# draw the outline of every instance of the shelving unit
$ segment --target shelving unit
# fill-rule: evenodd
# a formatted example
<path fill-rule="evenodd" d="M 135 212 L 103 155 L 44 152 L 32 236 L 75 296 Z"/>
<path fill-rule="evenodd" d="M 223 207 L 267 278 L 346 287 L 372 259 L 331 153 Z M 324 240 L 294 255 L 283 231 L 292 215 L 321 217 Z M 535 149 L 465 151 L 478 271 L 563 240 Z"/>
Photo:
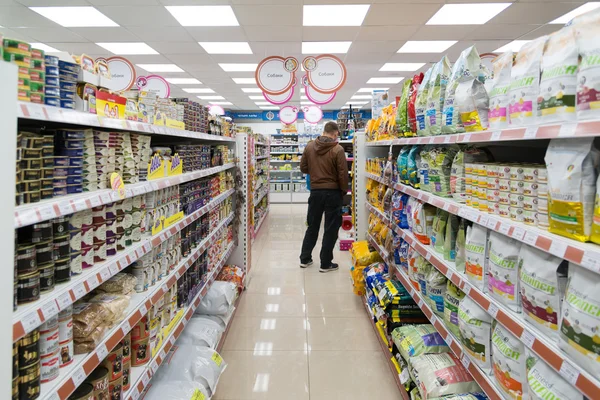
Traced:
<path fill-rule="evenodd" d="M 270 170 L 269 159 L 270 161 L 269 146 L 270 140 L 265 137 L 258 141 L 254 141 L 254 167 L 256 172 L 253 176 L 254 183 L 253 196 L 253 232 L 252 241 L 253 243 L 263 223 L 269 212 L 270 190 Z"/>
<path fill-rule="evenodd" d="M 300 171 L 299 166 L 302 153 L 304 147 L 312 137 L 312 135 L 298 134 L 276 134 L 271 136 L 270 169 L 270 202 L 275 203 L 306 203 L 308 199 L 309 194 L 306 188 L 306 179 L 304 174 Z M 282 170 L 280 166 L 288 164 L 292 168 Z M 282 147 L 290 151 L 280 151 Z M 282 160 L 279 158 L 291 158 L 288 160 Z"/>

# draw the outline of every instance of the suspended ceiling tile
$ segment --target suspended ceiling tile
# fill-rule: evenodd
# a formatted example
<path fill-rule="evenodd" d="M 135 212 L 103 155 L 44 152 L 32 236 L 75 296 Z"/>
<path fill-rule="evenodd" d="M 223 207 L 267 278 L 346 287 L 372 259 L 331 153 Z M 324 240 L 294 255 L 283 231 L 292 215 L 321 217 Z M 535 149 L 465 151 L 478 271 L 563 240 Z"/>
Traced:
<path fill-rule="evenodd" d="M 356 37 L 361 29 L 361 27 L 302 27 L 302 41 L 353 41 Z"/>
<path fill-rule="evenodd" d="M 364 25 L 386 26 L 393 25 L 407 25 L 424 24 L 441 8 L 440 4 L 422 4 L 372 4 L 363 24 Z"/>
<path fill-rule="evenodd" d="M 212 54 L 211 57 L 214 63 L 257 63 L 264 58 L 260 55 L 256 54 L 250 54 L 246 55 L 246 54 L 241 55 L 237 54 Z"/>
<path fill-rule="evenodd" d="M 122 27 L 89 27 L 87 28 L 68 28 L 73 32 L 95 43 L 114 42 L 142 42 L 143 40 L 133 33 Z"/>
<path fill-rule="evenodd" d="M 66 6 L 89 6 L 91 5 L 90 1 L 86 0 L 19 0 L 14 2 L 26 6 Z M 4 3 L 2 2 L 7 0 L 0 0 L 0 5 Z M 9 4 L 12 1 L 8 1 Z"/>
<path fill-rule="evenodd" d="M 186 27 L 187 31 L 191 34 L 194 40 L 201 41 L 247 41 L 243 28 L 238 26 L 231 26 L 229 27 Z"/>
<path fill-rule="evenodd" d="M 74 42 L 70 43 L 66 42 L 62 43 L 58 42 L 56 43 L 50 43 L 51 46 L 62 51 L 68 52 L 74 54 L 80 54 L 84 53 L 91 56 L 93 54 L 105 57 L 114 55 L 105 49 L 94 44 L 89 42 L 85 43 L 78 43 Z"/>
<path fill-rule="evenodd" d="M 0 6 L 0 26 L 9 28 L 16 27 L 49 28 L 61 27 L 57 24 L 24 6 Z"/>
<path fill-rule="evenodd" d="M 520 37 L 517 39 L 524 40 L 530 40 L 535 39 L 542 36 L 551 34 L 557 31 L 562 27 L 561 25 L 553 24 L 552 25 L 548 24 L 549 25 L 543 25 Z"/>
<path fill-rule="evenodd" d="M 264 57 L 275 55 L 286 57 L 301 54 L 301 42 L 252 42 L 251 47 L 254 53 L 260 56 L 264 55 Z"/>
<path fill-rule="evenodd" d="M 358 34 L 355 39 L 355 41 L 375 41 L 380 40 L 383 38 L 388 38 L 396 40 L 406 40 L 414 34 L 419 29 L 419 25 L 408 25 L 396 26 L 391 25 L 387 26 L 362 26 Z"/>
<path fill-rule="evenodd" d="M 204 53 L 204 51 L 199 44 L 195 41 L 177 41 L 175 42 L 147 42 L 147 44 L 158 52 L 165 55 L 180 54 L 200 53 Z"/>
<path fill-rule="evenodd" d="M 129 55 L 125 57 L 134 64 L 170 64 L 172 63 L 166 56 L 158 54 L 159 55 Z M 161 75 L 165 75 L 168 73 L 158 73 Z"/>
<path fill-rule="evenodd" d="M 96 6 L 114 6 L 123 5 L 124 0 L 87 0 L 92 4 Z M 144 6 L 157 5 L 161 5 L 161 1 L 157 0 L 127 0 L 127 5 L 132 6 Z"/>
<path fill-rule="evenodd" d="M 245 26 L 244 29 L 248 41 L 252 42 L 259 41 L 266 41 L 270 42 L 275 41 L 289 42 L 302 40 L 302 26 Z"/>
<path fill-rule="evenodd" d="M 36 40 L 35 39 L 31 37 L 26 35 L 26 31 L 25 29 L 21 29 L 15 28 L 15 30 L 12 30 L 8 28 L 2 27 L 4 28 L 0 28 L 0 32 L 5 38 L 9 38 L 22 41 L 31 42 L 35 42 Z"/>
<path fill-rule="evenodd" d="M 350 48 L 350 51 L 355 52 L 368 52 L 372 53 L 379 52 L 383 53 L 392 54 L 396 52 L 401 47 L 402 42 L 396 41 L 363 41 L 359 42 L 354 42 Z"/>
<path fill-rule="evenodd" d="M 234 5 L 233 10 L 240 24 L 244 26 L 271 26 L 275 25 L 284 26 L 297 26 L 302 25 L 303 14 L 301 5 Z"/>
<path fill-rule="evenodd" d="M 182 27 L 165 27 L 157 28 L 150 26 L 134 26 L 132 27 L 127 27 L 128 30 L 138 36 L 143 41 L 147 43 L 155 41 L 158 42 L 194 42 L 201 51 L 203 50 L 197 43 L 186 29 Z"/>
<path fill-rule="evenodd" d="M 89 41 L 85 38 L 66 28 L 54 25 L 58 27 L 50 28 L 14 28 L 14 32 L 19 32 L 26 36 L 31 37 L 36 42 L 41 42 L 47 44 L 53 42 L 87 42 Z"/>
<path fill-rule="evenodd" d="M 512 39 L 516 39 L 526 34 L 539 27 L 541 25 L 525 24 L 487 24 L 478 26 L 475 30 L 465 36 L 462 40 L 489 40 Z"/>
<path fill-rule="evenodd" d="M 488 22 L 488 24 L 545 24 L 573 10 L 584 3 L 553 3 L 542 6 L 540 4 L 532 3 L 522 4 L 524 3 L 516 3 L 507 8 L 502 12 Z"/>
<path fill-rule="evenodd" d="M 168 57 L 171 61 L 175 63 L 188 64 L 198 64 L 215 65 L 209 54 L 191 53 L 186 54 L 173 54 Z"/>

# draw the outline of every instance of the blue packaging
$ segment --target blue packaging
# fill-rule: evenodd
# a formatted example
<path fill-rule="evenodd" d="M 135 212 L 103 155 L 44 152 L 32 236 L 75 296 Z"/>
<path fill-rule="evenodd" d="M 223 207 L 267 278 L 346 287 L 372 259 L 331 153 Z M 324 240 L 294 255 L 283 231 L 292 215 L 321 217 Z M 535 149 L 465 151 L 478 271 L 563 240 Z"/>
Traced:
<path fill-rule="evenodd" d="M 59 75 L 59 69 L 57 66 L 47 65 L 46 66 L 46 76 L 50 75 L 51 76 L 58 77 Z"/>
<path fill-rule="evenodd" d="M 62 99 L 60 100 L 61 108 L 73 109 L 74 111 L 75 107 L 75 102 L 71 100 L 64 100 Z M 62 94 L 62 91 L 61 92 Z"/>
<path fill-rule="evenodd" d="M 60 96 L 61 100 L 75 100 L 75 96 L 76 96 L 75 92 L 67 90 L 60 90 Z"/>
<path fill-rule="evenodd" d="M 81 185 L 82 187 L 83 181 L 83 177 L 81 176 L 68 176 L 67 179 L 67 185 Z"/>
<path fill-rule="evenodd" d="M 55 166 L 66 167 L 83 167 L 83 158 L 71 157 L 58 156 L 54 158 L 54 164 Z"/>
<path fill-rule="evenodd" d="M 78 75 L 61 71 L 59 77 L 61 81 L 72 82 L 76 83 L 78 79 Z"/>
<path fill-rule="evenodd" d="M 45 95 L 47 96 L 56 97 L 60 97 L 60 90 L 58 87 L 46 86 L 45 87 Z"/>
<path fill-rule="evenodd" d="M 60 130 L 56 132 L 55 136 L 56 138 L 60 138 L 63 140 L 71 140 L 75 139 L 80 140 L 84 140 L 85 138 L 85 131 L 83 130 Z"/>
<path fill-rule="evenodd" d="M 83 172 L 82 168 L 80 167 L 69 167 L 67 168 L 68 172 L 68 176 L 81 176 Z"/>
<path fill-rule="evenodd" d="M 46 80 L 45 78 L 46 85 L 57 87 L 59 86 L 60 82 L 59 78 L 57 77 L 50 76 L 46 75 Z"/>
<path fill-rule="evenodd" d="M 76 91 L 77 84 L 75 82 L 63 81 L 61 78 L 60 83 L 60 90 L 63 91 L 63 90 L 75 93 Z"/>
<path fill-rule="evenodd" d="M 53 97 L 45 96 L 45 104 L 50 106 L 59 107 L 60 107 L 60 99 L 57 97 Z"/>
<path fill-rule="evenodd" d="M 55 147 L 57 148 L 74 149 L 81 149 L 85 146 L 83 146 L 84 140 L 76 139 L 68 140 L 64 140 L 60 139 L 55 142 Z"/>
<path fill-rule="evenodd" d="M 58 60 L 58 66 L 61 72 L 64 72 L 62 71 L 73 73 L 77 75 L 79 73 L 80 67 L 78 64 L 68 62 L 60 60 Z"/>
<path fill-rule="evenodd" d="M 46 66 L 50 65 L 51 66 L 58 66 L 59 64 L 59 58 L 55 56 L 47 55 L 45 55 L 45 62 Z"/>
<path fill-rule="evenodd" d="M 84 149 L 71 149 L 55 148 L 55 154 L 56 156 L 75 157 L 79 157 L 77 158 L 83 157 L 84 153 Z"/>
<path fill-rule="evenodd" d="M 67 185 L 67 193 L 70 194 L 82 193 L 83 192 L 83 188 L 82 184 L 75 184 L 71 185 Z"/>

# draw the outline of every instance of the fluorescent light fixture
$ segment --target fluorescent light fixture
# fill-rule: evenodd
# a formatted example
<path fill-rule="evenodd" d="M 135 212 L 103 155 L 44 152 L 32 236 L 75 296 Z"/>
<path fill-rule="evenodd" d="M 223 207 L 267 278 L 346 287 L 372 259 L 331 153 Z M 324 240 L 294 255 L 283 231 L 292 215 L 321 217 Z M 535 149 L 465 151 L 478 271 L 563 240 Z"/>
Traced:
<path fill-rule="evenodd" d="M 457 41 L 453 40 L 441 40 L 437 41 L 407 41 L 396 53 L 440 53 L 446 51 L 448 48 L 457 43 Z"/>
<path fill-rule="evenodd" d="M 361 26 L 368 11 L 370 6 L 368 3 L 361 5 L 303 5 L 303 26 Z"/>
<path fill-rule="evenodd" d="M 511 5 L 513 3 L 467 3 L 463 4 L 445 4 L 425 25 L 479 25 L 484 24 Z"/>
<path fill-rule="evenodd" d="M 326 53 L 333 54 L 338 53 L 336 54 L 346 53 L 350 47 L 352 43 L 351 41 L 335 41 L 331 42 L 302 42 L 302 54 L 321 54 Z"/>
<path fill-rule="evenodd" d="M 252 95 L 248 97 L 252 100 L 263 100 L 265 99 L 264 96 L 260 95 L 261 96 Z"/>
<path fill-rule="evenodd" d="M 401 82 L 404 78 L 405 77 L 373 77 L 375 78 L 370 78 L 367 83 L 368 84 L 397 84 Z"/>
<path fill-rule="evenodd" d="M 216 105 L 232 105 L 232 103 L 231 102 L 223 101 L 210 101 L 209 104 Z"/>
<path fill-rule="evenodd" d="M 385 63 L 380 69 L 379 71 L 415 71 L 419 69 L 425 65 L 425 63 Z"/>
<path fill-rule="evenodd" d="M 600 2 L 588 2 L 575 9 L 568 13 L 548 23 L 551 24 L 565 24 L 569 22 L 574 18 L 584 13 L 595 9 L 600 7 Z"/>
<path fill-rule="evenodd" d="M 301 88 L 301 93 L 305 93 L 306 89 L 305 91 L 305 88 Z"/>
<path fill-rule="evenodd" d="M 351 97 L 351 100 L 362 100 L 366 99 L 370 100 L 372 99 L 372 95 L 355 95 Z"/>
<path fill-rule="evenodd" d="M 229 72 L 254 72 L 259 64 L 253 63 L 219 63 L 219 65 L 224 71 Z"/>
<path fill-rule="evenodd" d="M 178 85 L 179 84 L 201 84 L 201 83 L 198 79 L 192 78 L 165 78 L 169 83 Z M 190 92 L 188 93 L 192 93 L 194 92 Z"/>
<path fill-rule="evenodd" d="M 224 100 L 226 99 L 222 96 L 216 95 L 209 96 L 211 95 L 207 96 L 196 96 L 200 99 L 205 100 Z"/>
<path fill-rule="evenodd" d="M 182 26 L 239 26 L 239 23 L 231 7 L 232 6 L 167 6 L 165 7 Z"/>
<path fill-rule="evenodd" d="M 530 41 L 528 40 L 515 40 L 495 50 L 495 52 L 502 53 L 508 51 L 518 52 L 524 44 L 528 43 Z"/>
<path fill-rule="evenodd" d="M 309 100 L 308 96 L 302 95 L 301 96 L 301 100 Z"/>
<path fill-rule="evenodd" d="M 59 52 L 61 51 L 57 49 L 47 45 L 43 43 L 31 43 L 31 47 L 37 49 L 41 50 L 47 53 Z"/>
<path fill-rule="evenodd" d="M 278 110 L 281 108 L 277 106 L 262 106 L 258 108 L 261 108 L 259 109 L 268 110 Z"/>
<path fill-rule="evenodd" d="M 242 88 L 242 91 L 246 93 L 262 93 L 262 90 L 259 88 Z M 234 78 L 234 80 L 237 79 L 241 79 L 239 78 Z"/>
<path fill-rule="evenodd" d="M 267 106 L 272 105 L 272 103 L 265 101 L 259 101 L 254 103 L 257 105 L 260 106 Z"/>
<path fill-rule="evenodd" d="M 83 6 L 81 7 L 28 7 L 33 11 L 43 16 L 64 27 L 115 27 L 120 26 L 93 7 L 89 6 Z"/>
<path fill-rule="evenodd" d="M 356 92 L 359 93 L 365 92 L 369 93 L 373 93 L 372 92 L 377 90 L 378 91 L 389 90 L 389 88 L 361 88 Z"/>
<path fill-rule="evenodd" d="M 139 67 L 149 72 L 185 72 L 184 70 L 174 64 L 135 64 Z"/>
<path fill-rule="evenodd" d="M 233 81 L 237 84 L 256 84 L 256 82 L 255 78 L 232 78 Z M 259 92 L 263 92 L 259 89 L 258 88 Z"/>
<path fill-rule="evenodd" d="M 160 54 L 153 49 L 145 43 L 141 42 L 112 42 L 110 43 L 106 42 L 101 43 L 96 43 L 96 45 L 100 46 L 114 54 L 119 55 L 147 55 Z"/>
<path fill-rule="evenodd" d="M 213 90 L 209 88 L 182 88 L 182 90 L 188 93 L 215 93 L 214 90 Z"/>
<path fill-rule="evenodd" d="M 251 48 L 247 42 L 198 42 L 204 49 L 208 54 L 253 54 Z"/>

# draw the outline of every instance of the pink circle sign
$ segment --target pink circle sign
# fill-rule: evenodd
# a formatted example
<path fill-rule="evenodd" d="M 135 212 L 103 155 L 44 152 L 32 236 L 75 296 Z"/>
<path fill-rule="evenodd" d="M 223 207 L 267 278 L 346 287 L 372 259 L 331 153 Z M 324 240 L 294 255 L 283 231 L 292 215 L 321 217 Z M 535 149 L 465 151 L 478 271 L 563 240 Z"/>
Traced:
<path fill-rule="evenodd" d="M 298 110 L 296 107 L 290 106 L 286 106 L 282 108 L 281 108 L 279 112 L 279 117 L 281 122 L 289 125 L 290 124 L 295 123 L 298 117 Z"/>
<path fill-rule="evenodd" d="M 147 76 L 141 76 L 137 78 L 136 86 L 140 89 L 138 90 L 154 93 L 160 98 L 168 98 L 170 95 L 170 87 L 168 82 L 162 77 L 158 75 L 149 75 Z"/>
<path fill-rule="evenodd" d="M 335 99 L 336 95 L 336 91 L 330 94 L 326 94 L 318 92 L 308 84 L 305 88 L 305 93 L 308 99 L 314 103 L 320 105 L 324 105 L 329 103 Z"/>
<path fill-rule="evenodd" d="M 316 106 L 305 106 L 307 107 L 303 107 L 304 119 L 305 122 L 311 123 L 315 124 L 321 121 L 323 117 L 323 112 L 320 107 Z"/>
<path fill-rule="evenodd" d="M 330 94 L 339 90 L 345 83 L 347 76 L 347 72 L 343 61 L 334 55 L 326 54 L 315 56 L 316 64 L 312 70 L 307 69 L 308 84 L 318 92 L 325 94 Z"/>
<path fill-rule="evenodd" d="M 271 95 L 279 95 L 288 91 L 294 84 L 295 77 L 294 73 L 297 69 L 299 65 L 297 60 L 292 57 L 285 58 L 277 56 L 272 56 L 266 58 L 259 63 L 255 73 L 255 77 L 257 84 L 262 91 Z"/>
<path fill-rule="evenodd" d="M 268 94 L 265 92 L 263 92 L 263 96 L 266 100 L 272 104 L 279 105 L 287 103 L 292 98 L 294 94 L 295 88 L 293 85 L 290 89 L 282 94 L 278 95 L 274 95 Z"/>

